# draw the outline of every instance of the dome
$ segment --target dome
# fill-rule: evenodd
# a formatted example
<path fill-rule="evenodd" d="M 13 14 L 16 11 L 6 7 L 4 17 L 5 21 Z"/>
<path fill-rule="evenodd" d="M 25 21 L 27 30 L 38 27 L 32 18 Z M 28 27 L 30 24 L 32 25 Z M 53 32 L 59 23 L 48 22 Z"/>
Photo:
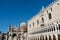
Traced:
<path fill-rule="evenodd" d="M 22 26 L 26 26 L 26 22 L 23 22 L 20 24 L 20 28 Z"/>

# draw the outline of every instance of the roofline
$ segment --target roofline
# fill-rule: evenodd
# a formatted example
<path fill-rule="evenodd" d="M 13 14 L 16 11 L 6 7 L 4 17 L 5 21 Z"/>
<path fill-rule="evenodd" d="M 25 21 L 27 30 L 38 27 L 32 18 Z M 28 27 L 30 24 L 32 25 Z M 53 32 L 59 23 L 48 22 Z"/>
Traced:
<path fill-rule="evenodd" d="M 40 14 L 48 8 L 50 7 L 58 1 L 60 0 L 56 0 L 54 1 L 51 3 L 49 3 L 51 4 L 45 7 L 47 8 L 45 8 L 39 12 L 38 13 L 38 14 L 29 19 L 28 22 L 34 18 L 36 18 L 34 17 Z"/>

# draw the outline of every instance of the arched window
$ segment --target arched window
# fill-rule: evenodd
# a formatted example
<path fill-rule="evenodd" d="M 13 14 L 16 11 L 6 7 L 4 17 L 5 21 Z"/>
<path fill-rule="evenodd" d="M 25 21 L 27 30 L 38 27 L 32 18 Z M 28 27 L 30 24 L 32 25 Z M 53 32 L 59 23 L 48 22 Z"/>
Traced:
<path fill-rule="evenodd" d="M 33 21 L 33 25 L 34 27 L 34 23 Z"/>
<path fill-rule="evenodd" d="M 11 34 L 10 35 L 11 37 Z"/>
<path fill-rule="evenodd" d="M 51 33 L 51 28 L 50 31 Z"/>
<path fill-rule="evenodd" d="M 39 20 L 37 20 L 37 25 L 39 25 Z"/>
<path fill-rule="evenodd" d="M 42 18 L 42 22 L 44 23 L 44 18 Z"/>
<path fill-rule="evenodd" d="M 52 19 L 51 13 L 49 13 L 48 17 L 49 15 L 49 19 Z"/>
<path fill-rule="evenodd" d="M 13 38 L 18 35 L 14 34 L 12 36 Z"/>
<path fill-rule="evenodd" d="M 52 30 L 53 32 L 53 27 Z"/>
<path fill-rule="evenodd" d="M 59 28 L 60 31 L 60 24 L 58 24 Z"/>
<path fill-rule="evenodd" d="M 52 13 L 52 9 L 51 7 L 51 11 Z"/>
<path fill-rule="evenodd" d="M 54 26 L 54 30 L 55 32 L 55 28 Z"/>

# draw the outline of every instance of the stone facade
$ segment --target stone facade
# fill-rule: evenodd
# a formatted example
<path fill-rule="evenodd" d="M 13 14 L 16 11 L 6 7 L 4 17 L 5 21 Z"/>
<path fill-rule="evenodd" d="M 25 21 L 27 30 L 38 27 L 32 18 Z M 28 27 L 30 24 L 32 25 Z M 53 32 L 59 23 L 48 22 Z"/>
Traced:
<path fill-rule="evenodd" d="M 48 6 L 46 8 L 42 7 L 42 9 L 37 15 L 33 17 L 29 20 L 28 19 L 28 24 L 27 25 L 25 24 L 27 23 L 23 22 L 18 26 L 20 27 L 14 27 L 11 25 L 9 26 L 8 33 L 1 33 L 0 31 L 0 40 L 60 40 L 60 0 L 56 0 L 53 2 Z M 28 25 L 28 27 L 26 26 Z"/>
<path fill-rule="evenodd" d="M 27 32 L 27 27 L 26 23 L 22 22 L 18 28 L 16 27 L 11 26 L 13 25 L 8 26 L 11 27 L 9 29 L 8 36 L 8 40 L 26 40 L 27 38 L 27 34 L 26 36 Z"/>
<path fill-rule="evenodd" d="M 8 38 L 7 37 L 7 33 L 2 33 L 2 40 L 7 40 Z"/>
<path fill-rule="evenodd" d="M 8 38 L 7 37 L 7 33 L 4 33 L 0 32 L 0 40 L 7 40 Z"/>
<path fill-rule="evenodd" d="M 27 40 L 60 40 L 60 0 L 56 0 L 53 2 L 48 6 L 46 8 L 42 7 L 42 9 L 37 15 L 33 17 L 29 20 L 28 21 L 28 36 Z"/>

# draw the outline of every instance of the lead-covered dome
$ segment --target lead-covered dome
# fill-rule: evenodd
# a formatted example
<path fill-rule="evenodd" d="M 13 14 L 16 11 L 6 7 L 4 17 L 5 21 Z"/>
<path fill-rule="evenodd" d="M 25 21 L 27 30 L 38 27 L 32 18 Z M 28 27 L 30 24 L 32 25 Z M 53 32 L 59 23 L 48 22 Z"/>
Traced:
<path fill-rule="evenodd" d="M 26 22 L 23 22 L 20 24 L 20 28 L 22 26 L 26 26 Z"/>
<path fill-rule="evenodd" d="M 26 22 L 22 22 L 20 25 L 20 30 L 26 32 L 27 32 L 27 26 Z"/>

